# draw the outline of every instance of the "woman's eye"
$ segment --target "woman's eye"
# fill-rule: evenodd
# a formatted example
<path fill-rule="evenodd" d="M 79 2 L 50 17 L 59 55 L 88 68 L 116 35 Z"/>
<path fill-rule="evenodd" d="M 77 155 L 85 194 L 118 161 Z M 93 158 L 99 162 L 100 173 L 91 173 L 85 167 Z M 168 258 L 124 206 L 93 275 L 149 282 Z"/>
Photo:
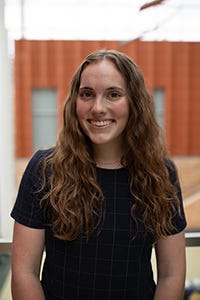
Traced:
<path fill-rule="evenodd" d="M 93 93 L 92 93 L 88 91 L 85 91 L 80 93 L 80 97 L 84 99 L 90 99 L 94 96 Z"/>
<path fill-rule="evenodd" d="M 109 100 L 116 100 L 120 98 L 121 96 L 121 94 L 117 92 L 112 92 L 108 94 L 107 97 Z"/>

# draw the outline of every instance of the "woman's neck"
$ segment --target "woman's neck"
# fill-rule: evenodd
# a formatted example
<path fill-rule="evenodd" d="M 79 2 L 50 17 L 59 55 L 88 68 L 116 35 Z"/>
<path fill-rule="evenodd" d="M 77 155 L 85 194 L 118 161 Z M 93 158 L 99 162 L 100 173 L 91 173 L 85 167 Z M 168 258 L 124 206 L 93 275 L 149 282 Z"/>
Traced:
<path fill-rule="evenodd" d="M 107 169 L 118 169 L 122 167 L 121 160 L 111 161 L 106 161 L 96 160 L 96 163 L 97 167 Z"/>
<path fill-rule="evenodd" d="M 102 168 L 113 169 L 120 168 L 122 167 L 121 160 L 122 156 L 122 152 L 121 149 L 113 149 L 109 147 L 102 147 L 98 145 L 94 147 L 94 156 L 96 163 L 97 166 Z"/>

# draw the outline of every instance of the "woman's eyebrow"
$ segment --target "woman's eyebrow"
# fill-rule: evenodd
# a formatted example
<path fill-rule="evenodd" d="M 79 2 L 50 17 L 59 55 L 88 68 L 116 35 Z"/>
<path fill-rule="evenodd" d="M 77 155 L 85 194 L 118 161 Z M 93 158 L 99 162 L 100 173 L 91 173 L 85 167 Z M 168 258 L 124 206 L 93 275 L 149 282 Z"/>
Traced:
<path fill-rule="evenodd" d="M 116 86 L 112 86 L 110 87 L 109 87 L 106 89 L 107 91 L 112 90 L 117 90 L 121 91 L 125 93 L 125 91 L 122 87 Z"/>
<path fill-rule="evenodd" d="M 78 89 L 81 90 L 85 89 L 84 90 L 86 89 L 87 90 L 93 90 L 93 88 L 86 86 L 82 86 Z"/>
<path fill-rule="evenodd" d="M 106 89 L 124 89 L 122 87 L 118 86 L 111 86 Z"/>

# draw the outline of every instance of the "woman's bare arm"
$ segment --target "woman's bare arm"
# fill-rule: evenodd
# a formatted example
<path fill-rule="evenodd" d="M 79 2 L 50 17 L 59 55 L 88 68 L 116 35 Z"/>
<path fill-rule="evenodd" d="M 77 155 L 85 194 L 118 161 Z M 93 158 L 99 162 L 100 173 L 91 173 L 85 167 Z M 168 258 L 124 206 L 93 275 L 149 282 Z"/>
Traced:
<path fill-rule="evenodd" d="M 40 281 L 40 269 L 44 247 L 44 239 L 45 233 L 43 229 L 34 229 L 27 227 L 15 222 L 14 227 L 13 239 L 12 252 L 12 276 L 11 285 L 13 300 L 45 300 L 45 298 L 42 287 Z"/>
<path fill-rule="evenodd" d="M 185 281 L 186 264 L 185 257 L 185 237 L 183 231 L 179 233 L 171 236 L 170 236 L 165 239 L 161 239 L 157 242 L 155 247 L 156 253 L 157 264 L 158 276 L 157 288 L 155 293 L 154 300 L 183 300 Z"/>

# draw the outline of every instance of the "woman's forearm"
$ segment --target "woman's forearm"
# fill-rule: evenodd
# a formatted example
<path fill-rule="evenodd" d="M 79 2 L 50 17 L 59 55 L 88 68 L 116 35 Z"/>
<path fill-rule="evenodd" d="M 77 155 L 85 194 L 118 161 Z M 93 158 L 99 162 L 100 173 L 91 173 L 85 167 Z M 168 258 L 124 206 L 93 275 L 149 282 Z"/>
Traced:
<path fill-rule="evenodd" d="M 158 282 L 155 293 L 154 300 L 181 300 L 183 299 L 184 291 L 184 283 L 179 281 L 181 280 L 173 277 L 168 277 L 170 278 L 163 278 L 158 280 Z"/>
<path fill-rule="evenodd" d="M 40 281 L 38 277 L 32 274 L 28 274 L 22 275 L 19 274 L 15 276 L 12 276 L 12 284 L 11 286 L 12 290 L 12 294 L 13 300 L 45 300 L 45 298 L 43 290 Z"/>
<path fill-rule="evenodd" d="M 154 298 L 154 300 L 181 300 L 183 299 L 185 283 L 186 268 L 185 247 L 185 238 L 184 231 L 170 236 L 166 238 L 162 238 L 157 241 L 155 248 L 156 252 L 157 264 L 157 271 L 158 277 L 157 286 Z"/>

